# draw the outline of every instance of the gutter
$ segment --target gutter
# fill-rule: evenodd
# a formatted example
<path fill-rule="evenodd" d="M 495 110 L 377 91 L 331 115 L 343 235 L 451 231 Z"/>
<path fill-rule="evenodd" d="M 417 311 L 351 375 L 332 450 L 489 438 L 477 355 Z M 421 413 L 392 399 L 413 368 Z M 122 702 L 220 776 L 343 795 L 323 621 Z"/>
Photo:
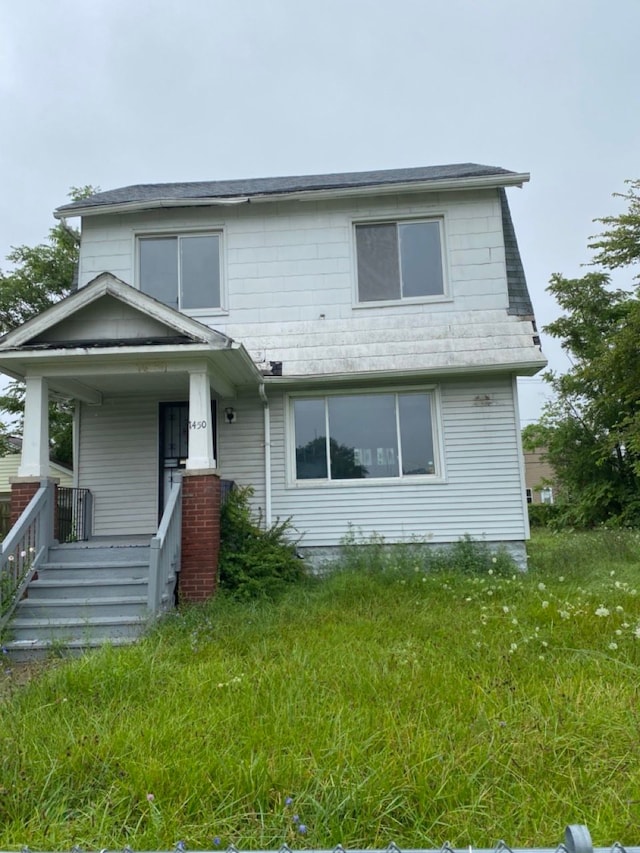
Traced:
<path fill-rule="evenodd" d="M 272 522 L 272 511 L 271 488 L 272 479 L 271 474 L 271 440 L 270 419 L 269 402 L 265 390 L 265 385 L 262 381 L 259 386 L 259 394 L 263 403 L 264 421 L 264 458 L 265 480 L 265 526 L 270 529 Z"/>
<path fill-rule="evenodd" d="M 478 189 L 491 189 L 512 186 L 520 187 L 530 180 L 530 173 L 514 173 L 506 175 L 479 176 L 464 178 L 406 182 L 352 187 L 345 187 L 265 193 L 248 196 L 185 198 L 171 198 L 133 201 L 108 204 L 80 206 L 76 208 L 66 207 L 55 210 L 53 214 L 56 219 L 63 219 L 67 216 L 88 216 L 138 212 L 145 210 L 184 207 L 215 206 L 225 206 L 249 203 L 272 202 L 295 200 L 302 201 L 376 195 L 391 195 L 399 193 L 437 192 L 442 191 Z"/>

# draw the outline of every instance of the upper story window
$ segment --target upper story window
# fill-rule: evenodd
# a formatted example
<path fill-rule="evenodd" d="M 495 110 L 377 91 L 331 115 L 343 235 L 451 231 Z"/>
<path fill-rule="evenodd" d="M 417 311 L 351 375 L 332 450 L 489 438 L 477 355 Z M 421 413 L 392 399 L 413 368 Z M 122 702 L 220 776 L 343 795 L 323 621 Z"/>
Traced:
<path fill-rule="evenodd" d="M 439 466 L 433 419 L 433 392 L 406 392 L 400 393 L 362 393 L 292 398 L 296 480 L 357 480 L 373 478 L 403 478 L 437 474 Z"/>
<path fill-rule="evenodd" d="M 206 235 L 156 236 L 139 238 L 139 289 L 178 310 L 221 308 L 220 237 L 219 233 Z"/>
<path fill-rule="evenodd" d="M 362 303 L 381 301 L 395 301 L 412 298 L 440 296 L 444 294 L 441 220 L 407 221 L 359 224 L 355 225 L 357 259 L 358 301 Z"/>

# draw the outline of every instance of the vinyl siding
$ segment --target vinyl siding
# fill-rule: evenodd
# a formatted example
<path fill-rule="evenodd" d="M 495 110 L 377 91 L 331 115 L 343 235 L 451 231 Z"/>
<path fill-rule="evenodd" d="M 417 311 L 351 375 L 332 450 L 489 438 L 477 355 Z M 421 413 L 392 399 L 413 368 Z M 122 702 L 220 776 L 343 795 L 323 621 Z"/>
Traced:
<path fill-rule="evenodd" d="M 285 398 L 282 394 L 272 405 L 273 464 L 274 470 L 273 515 L 291 518 L 298 531 L 303 534 L 302 544 L 309 547 L 335 545 L 352 529 L 364 538 L 378 533 L 391 543 L 418 537 L 437 543 L 454 541 L 466 534 L 491 541 L 526 539 L 516 422 L 511 380 L 493 379 L 480 382 L 449 382 L 440 387 L 441 412 L 445 473 L 445 482 L 413 483 L 407 479 L 401 482 L 355 484 L 351 483 L 322 484 L 314 487 L 286 484 Z"/>
<path fill-rule="evenodd" d="M 250 486 L 254 489 L 253 504 L 256 510 L 264 512 L 265 507 L 264 454 L 264 425 L 263 406 L 257 393 L 242 396 L 229 400 L 220 400 L 218 408 L 218 465 L 221 478 L 234 480 L 239 486 Z M 236 415 L 235 422 L 230 424 L 225 421 L 224 411 L 226 406 L 232 406 Z"/>
<path fill-rule="evenodd" d="M 116 535 L 151 534 L 157 527 L 158 470 L 157 427 L 158 402 L 152 398 L 107 399 L 101 406 L 81 406 L 79 449 L 79 487 L 90 488 L 94 501 L 94 535 Z"/>

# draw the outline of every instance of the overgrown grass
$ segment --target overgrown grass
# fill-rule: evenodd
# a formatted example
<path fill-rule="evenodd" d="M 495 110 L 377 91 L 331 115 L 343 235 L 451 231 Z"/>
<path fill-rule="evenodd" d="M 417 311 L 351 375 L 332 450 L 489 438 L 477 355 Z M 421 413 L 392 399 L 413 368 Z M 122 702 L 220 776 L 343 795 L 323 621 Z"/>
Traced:
<path fill-rule="evenodd" d="M 519 846 L 556 845 L 566 823 L 587 822 L 597 846 L 618 840 L 636 845 L 640 815 L 639 709 L 640 671 L 640 539 L 637 534 L 611 533 L 575 535 L 539 533 L 533 541 L 529 574 L 438 571 L 427 574 L 410 548 L 391 566 L 360 568 L 294 587 L 278 602 L 241 603 L 223 599 L 169 618 L 136 647 L 123 650 L 108 649 L 47 671 L 0 702 L 0 848 L 9 849 L 123 848 L 165 849 L 182 839 L 190 849 L 233 843 L 241 848 L 361 846 L 439 847 L 446 839 L 457 845 L 492 846 L 499 837 Z"/>

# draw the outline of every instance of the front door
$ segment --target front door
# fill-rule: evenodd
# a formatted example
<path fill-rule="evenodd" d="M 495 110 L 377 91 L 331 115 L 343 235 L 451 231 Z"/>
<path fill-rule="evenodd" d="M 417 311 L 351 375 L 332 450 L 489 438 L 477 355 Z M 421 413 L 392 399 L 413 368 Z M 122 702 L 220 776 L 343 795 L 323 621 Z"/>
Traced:
<path fill-rule="evenodd" d="M 188 452 L 189 406 L 188 402 L 178 402 L 174 403 L 161 403 L 159 414 L 159 445 L 160 451 L 159 492 L 159 517 L 161 517 L 170 493 L 176 472 L 186 467 Z"/>
<path fill-rule="evenodd" d="M 160 452 L 159 467 L 159 519 L 161 518 L 169 496 L 176 473 L 186 467 L 188 455 L 189 419 L 189 402 L 160 403 L 159 414 L 159 444 Z M 211 404 L 212 411 L 211 415 L 213 428 L 214 458 L 216 453 L 216 413 L 215 400 Z"/>

